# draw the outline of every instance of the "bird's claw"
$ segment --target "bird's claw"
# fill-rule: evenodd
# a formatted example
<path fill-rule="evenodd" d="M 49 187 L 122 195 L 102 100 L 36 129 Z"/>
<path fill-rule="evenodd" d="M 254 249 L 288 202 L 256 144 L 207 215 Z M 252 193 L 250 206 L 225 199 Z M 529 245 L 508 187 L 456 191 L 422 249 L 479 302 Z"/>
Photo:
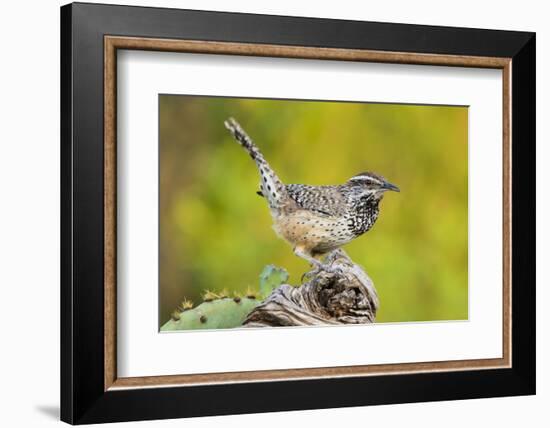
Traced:
<path fill-rule="evenodd" d="M 303 284 L 304 280 L 304 279 L 308 279 L 312 277 L 314 277 L 322 271 L 322 268 L 318 265 L 314 265 L 312 270 L 309 271 L 302 274 L 301 281 Z"/>
<path fill-rule="evenodd" d="M 311 271 L 306 272 L 302 275 L 301 280 L 302 282 L 306 279 L 317 275 L 322 272 L 330 274 L 339 276 L 343 276 L 345 273 L 344 269 L 340 266 L 333 266 L 330 264 L 316 264 Z"/>
<path fill-rule="evenodd" d="M 321 270 L 334 275 L 344 275 L 344 270 L 342 267 L 338 266 L 334 266 L 326 264 L 321 266 Z"/>

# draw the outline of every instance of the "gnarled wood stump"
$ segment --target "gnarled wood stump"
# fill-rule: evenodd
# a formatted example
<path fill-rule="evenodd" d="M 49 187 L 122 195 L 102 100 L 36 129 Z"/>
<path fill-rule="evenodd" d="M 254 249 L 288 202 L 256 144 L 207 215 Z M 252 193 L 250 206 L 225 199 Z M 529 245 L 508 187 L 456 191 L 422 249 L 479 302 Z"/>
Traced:
<path fill-rule="evenodd" d="M 337 269 L 336 273 L 312 271 L 305 275 L 310 280 L 298 287 L 284 284 L 275 289 L 269 296 L 248 315 L 243 324 L 246 327 L 308 326 L 315 325 L 361 324 L 374 322 L 379 303 L 378 297 L 372 281 L 361 267 L 355 264 L 343 250 L 336 250 L 329 255 L 325 262 Z"/>

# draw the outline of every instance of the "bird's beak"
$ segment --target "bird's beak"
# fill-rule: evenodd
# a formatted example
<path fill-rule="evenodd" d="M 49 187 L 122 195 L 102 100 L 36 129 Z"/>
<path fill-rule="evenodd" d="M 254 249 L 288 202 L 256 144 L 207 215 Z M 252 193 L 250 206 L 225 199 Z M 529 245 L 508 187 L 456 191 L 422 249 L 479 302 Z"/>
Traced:
<path fill-rule="evenodd" d="M 382 189 L 386 191 L 387 190 L 398 192 L 400 192 L 400 189 L 395 185 L 386 181 L 383 185 L 382 188 Z"/>

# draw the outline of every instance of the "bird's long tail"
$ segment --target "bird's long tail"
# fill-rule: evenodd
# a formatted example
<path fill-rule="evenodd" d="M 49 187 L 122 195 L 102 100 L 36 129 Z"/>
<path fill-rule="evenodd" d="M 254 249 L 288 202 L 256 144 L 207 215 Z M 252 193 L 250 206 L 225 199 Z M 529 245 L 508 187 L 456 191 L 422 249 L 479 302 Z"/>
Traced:
<path fill-rule="evenodd" d="M 249 154 L 251 158 L 255 161 L 261 177 L 260 185 L 261 193 L 268 201 L 271 209 L 278 209 L 288 203 L 289 197 L 285 186 L 278 177 L 263 156 L 259 149 L 234 118 L 230 118 L 224 122 L 225 126 L 232 134 L 237 141 Z"/>

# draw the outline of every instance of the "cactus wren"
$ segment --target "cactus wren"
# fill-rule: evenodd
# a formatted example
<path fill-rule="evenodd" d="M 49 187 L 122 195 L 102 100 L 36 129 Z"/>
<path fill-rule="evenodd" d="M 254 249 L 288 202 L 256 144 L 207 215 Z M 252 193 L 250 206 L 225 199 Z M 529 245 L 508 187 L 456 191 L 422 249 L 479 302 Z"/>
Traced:
<path fill-rule="evenodd" d="M 369 172 L 365 172 L 355 175 L 342 185 L 329 185 L 317 186 L 297 184 L 284 185 L 250 138 L 232 117 L 225 121 L 226 127 L 255 162 L 261 177 L 259 195 L 267 199 L 277 234 L 293 245 L 295 254 L 305 259 L 318 269 L 332 272 L 332 268 L 318 260 L 315 256 L 322 256 L 349 242 L 371 229 L 379 214 L 379 204 L 385 192 L 389 190 L 399 192 L 399 188 L 385 180 L 382 176 Z"/>

